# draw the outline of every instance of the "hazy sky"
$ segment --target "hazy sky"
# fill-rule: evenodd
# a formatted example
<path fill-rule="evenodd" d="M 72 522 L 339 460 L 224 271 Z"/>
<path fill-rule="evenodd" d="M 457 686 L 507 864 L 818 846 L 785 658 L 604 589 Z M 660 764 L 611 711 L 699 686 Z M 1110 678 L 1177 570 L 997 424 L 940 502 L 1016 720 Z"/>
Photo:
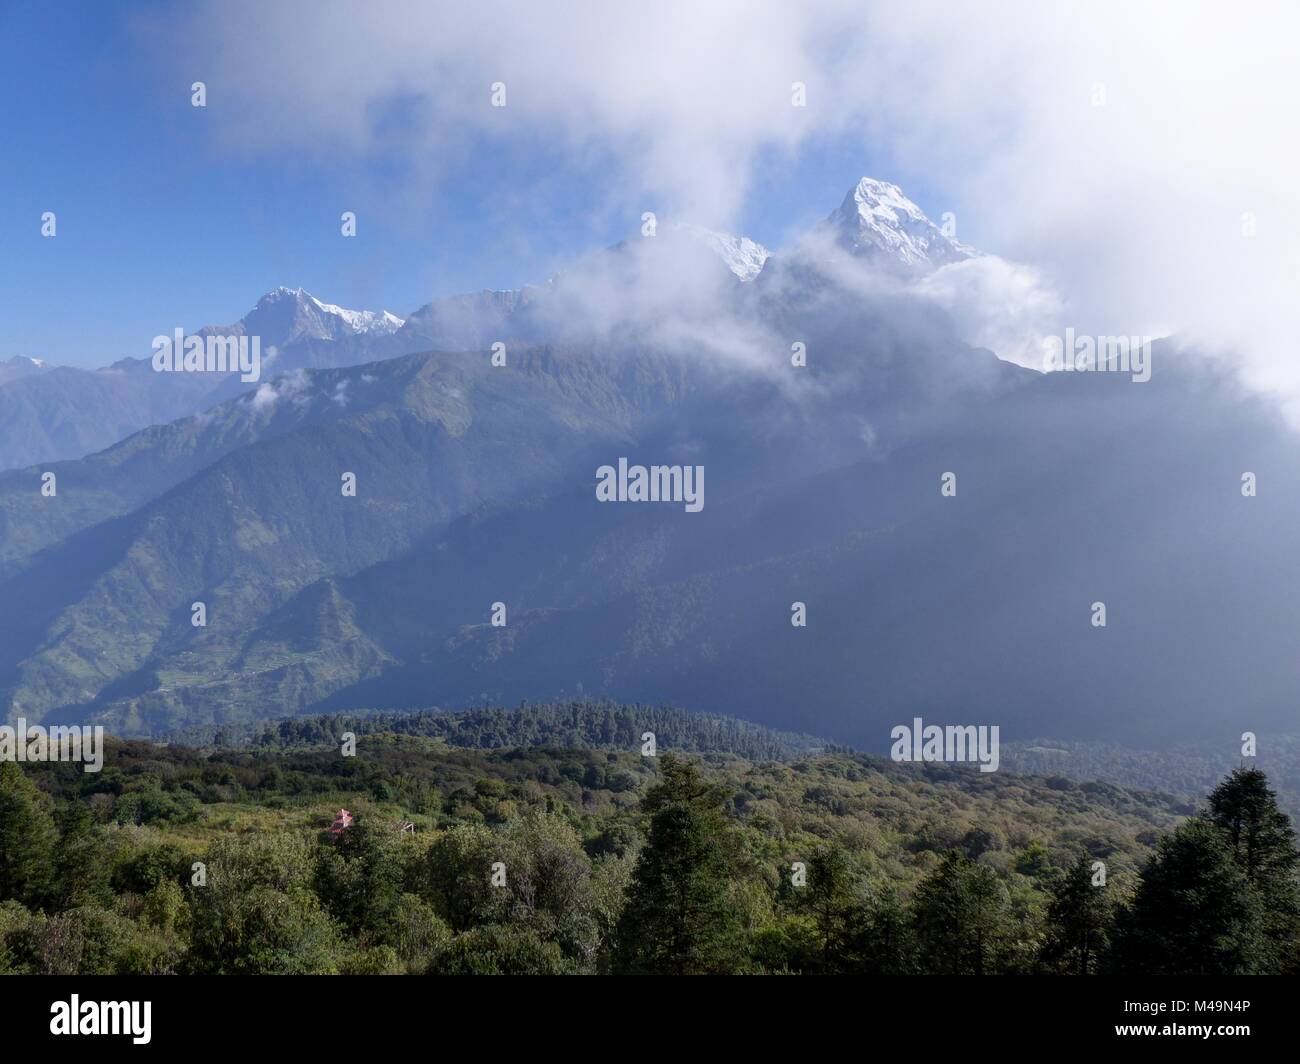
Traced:
<path fill-rule="evenodd" d="M 954 211 L 962 240 L 1032 266 L 1064 297 L 1062 327 L 1129 334 L 1186 332 L 1232 352 L 1251 378 L 1294 400 L 1300 395 L 1300 361 L 1294 352 L 1300 273 L 1300 18 L 1293 4 L 1139 4 L 750 2 L 741 3 L 209 4 L 8 4 L 0 8 L 0 72 L 6 99 L 0 221 L 0 357 L 24 353 L 92 365 L 146 350 L 153 334 L 238 318 L 265 289 L 299 284 L 332 303 L 403 313 L 437 295 L 542 279 L 573 255 L 636 231 L 643 209 L 733 229 L 775 246 L 832 208 L 863 173 L 897 182 L 934 217 Z M 339 237 L 340 211 L 358 212 L 359 237 Z M 58 238 L 40 238 L 40 213 L 58 212 Z M 190 84 L 207 82 L 208 108 L 190 107 Z M 507 107 L 491 107 L 492 83 L 505 83 Z M 792 106 L 792 83 L 805 84 L 807 106 Z M 1018 286 L 988 300 L 1032 299 Z"/>

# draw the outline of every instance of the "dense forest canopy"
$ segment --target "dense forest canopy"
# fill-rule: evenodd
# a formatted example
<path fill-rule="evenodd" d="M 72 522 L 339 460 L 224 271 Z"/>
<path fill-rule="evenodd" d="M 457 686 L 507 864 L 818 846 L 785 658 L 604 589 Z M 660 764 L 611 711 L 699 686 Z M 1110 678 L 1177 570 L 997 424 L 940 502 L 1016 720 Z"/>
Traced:
<path fill-rule="evenodd" d="M 298 717 L 276 722 L 251 733 L 248 743 L 263 749 L 335 744 L 343 733 L 365 734 L 386 733 L 442 738 L 452 745 L 487 749 L 535 745 L 633 750 L 639 748 L 647 731 L 668 748 L 686 752 L 724 752 L 754 760 L 784 760 L 834 747 L 812 736 L 779 731 L 736 718 L 696 713 L 668 706 L 626 705 L 602 699 L 553 703 L 523 704 L 514 709 L 493 707 L 458 712 L 434 710 Z"/>
<path fill-rule="evenodd" d="M 903 765 L 730 721 L 586 702 L 508 712 L 324 719 L 288 723 L 229 748 L 111 741 L 101 774 L 66 764 L 0 764 L 0 971 L 64 973 L 374 973 L 825 972 L 906 973 L 1291 972 L 1300 961 L 1296 839 L 1261 771 L 1236 769 L 1197 806 L 1127 787 L 941 765 Z M 643 756 L 641 735 L 657 728 L 658 756 Z M 355 756 L 342 752 L 342 730 L 358 733 Z"/>

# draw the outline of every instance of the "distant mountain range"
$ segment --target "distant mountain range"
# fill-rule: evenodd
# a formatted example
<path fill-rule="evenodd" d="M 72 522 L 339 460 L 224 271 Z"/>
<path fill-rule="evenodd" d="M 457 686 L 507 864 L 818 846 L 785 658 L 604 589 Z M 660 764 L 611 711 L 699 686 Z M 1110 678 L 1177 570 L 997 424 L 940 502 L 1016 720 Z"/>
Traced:
<path fill-rule="evenodd" d="M 156 734 L 296 715 L 594 696 L 682 705 L 882 751 L 896 722 L 999 723 L 1006 739 L 1043 735 L 1160 744 L 1284 728 L 1300 675 L 1292 532 L 1300 525 L 1300 444 L 1274 411 L 1169 342 L 1156 343 L 1149 383 L 1114 373 L 1037 373 L 974 346 L 915 282 L 978 259 L 891 185 L 864 178 L 822 225 L 785 253 L 691 226 L 670 226 L 595 254 L 540 286 L 438 300 L 406 316 L 340 310 L 295 289 L 278 289 L 222 336 L 256 333 L 277 352 L 261 382 L 153 372 L 146 358 L 98 372 L 17 367 L 0 387 L 0 426 L 19 413 L 40 430 L 29 442 L 41 464 L 0 473 L 0 687 L 11 718 L 104 722 L 124 734 Z M 596 469 L 619 462 L 704 467 L 704 507 L 597 501 Z M 1258 496 L 1241 495 L 1243 471 L 1257 475 Z M 806 604 L 807 627 L 791 625 L 793 603 Z M 1097 601 L 1107 604 L 1107 627 L 1090 623 Z M 58 479 L 54 498 L 40 493 L 45 472 Z M 204 603 L 206 627 L 191 624 L 195 602 Z M 944 473 L 955 473 L 956 495 L 941 493 Z"/>
<path fill-rule="evenodd" d="M 250 387 L 228 374 L 165 374 L 154 372 L 151 356 L 123 359 L 97 370 L 49 366 L 38 360 L 18 357 L 0 365 L 0 469 L 19 468 L 35 463 L 77 458 L 102 449 L 143 428 L 203 410 Z M 352 311 L 319 302 L 300 289 L 281 288 L 264 296 L 249 314 L 233 325 L 200 329 L 195 336 L 261 336 L 265 377 L 304 368 L 320 368 L 385 357 L 403 350 L 402 345 L 385 345 L 404 323 L 392 314 Z"/>
<path fill-rule="evenodd" d="M 246 316 L 232 325 L 203 327 L 194 336 L 260 336 L 265 380 L 301 369 L 340 368 L 422 351 L 479 349 L 495 341 L 543 342 L 568 332 L 570 310 L 583 322 L 585 307 L 574 308 L 592 293 L 574 293 L 565 277 L 544 286 L 461 295 L 435 300 L 403 319 L 388 311 L 351 310 L 321 301 L 300 288 L 281 287 L 263 296 Z M 95 370 L 51 366 L 37 358 L 18 356 L 0 364 L 0 470 L 81 457 L 106 448 L 138 430 L 205 410 L 256 386 L 229 374 L 158 374 L 149 355 L 141 355 Z M 853 253 L 884 263 L 914 269 L 937 266 L 973 254 L 972 250 L 944 236 L 896 186 L 864 178 L 820 229 Z M 771 256 L 769 250 L 751 240 L 685 223 L 666 224 L 660 242 L 704 257 L 703 269 L 724 267 L 740 282 L 755 280 Z M 597 264 L 628 257 L 627 243 L 596 257 Z M 577 273 L 582 284 L 601 272 L 601 266 L 588 263 Z"/>

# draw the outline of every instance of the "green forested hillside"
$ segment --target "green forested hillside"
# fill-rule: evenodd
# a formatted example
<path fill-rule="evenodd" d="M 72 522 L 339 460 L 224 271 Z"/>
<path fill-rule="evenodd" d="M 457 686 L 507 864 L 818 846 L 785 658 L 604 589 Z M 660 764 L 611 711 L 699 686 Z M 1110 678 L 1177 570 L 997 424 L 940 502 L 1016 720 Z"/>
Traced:
<path fill-rule="evenodd" d="M 1061 775 L 1074 780 L 1104 780 L 1126 786 L 1160 790 L 1185 798 L 1202 794 L 1227 773 L 1245 763 L 1238 736 L 1228 732 L 1220 741 L 1188 744 L 1170 749 L 1136 749 L 1115 744 L 1054 739 L 1035 739 L 1001 744 L 1002 765 L 1010 771 L 1025 774 Z M 1300 816 L 1300 736 L 1268 733 L 1259 737 L 1257 757 L 1249 760 L 1268 773 L 1284 808 L 1294 817 Z"/>
<path fill-rule="evenodd" d="M 421 734 L 362 733 L 353 757 L 299 723 L 239 749 L 112 741 L 102 774 L 51 764 L 0 766 L 0 969 L 32 972 L 470 972 L 729 971 L 1010 972 L 1125 969 L 1175 970 L 1194 961 L 1210 970 L 1282 970 L 1294 964 L 1294 864 L 1289 821 L 1275 816 L 1259 775 L 1242 774 L 1203 818 L 1161 796 L 1110 785 L 937 766 L 910 766 L 852 753 L 786 754 L 787 760 L 752 760 L 727 752 L 689 754 L 557 745 L 474 750 Z M 480 720 L 427 716 L 411 730 L 456 728 L 481 743 L 505 726 L 489 711 Z M 559 731 L 555 707 L 518 728 Z M 603 715 L 590 705 L 577 716 L 585 735 Z M 355 818 L 335 836 L 329 829 L 341 807 Z M 1186 908 L 1192 896 L 1213 898 L 1213 913 Z"/>
<path fill-rule="evenodd" d="M 494 373 L 483 359 L 426 353 L 355 368 L 290 375 L 196 417 L 142 432 L 105 453 L 58 467 L 57 494 L 43 497 L 39 477 L 31 470 L 0 476 L 0 692 L 34 722 L 60 706 L 80 719 L 103 716 L 121 734 L 155 734 L 194 723 L 265 718 L 268 703 L 297 710 L 372 674 L 388 661 L 388 653 L 355 626 L 354 605 L 336 594 L 334 581 L 428 543 L 435 530 L 499 497 L 517 498 L 548 489 L 577 455 L 622 439 L 654 396 L 676 396 L 683 386 L 664 359 L 648 355 L 631 365 L 609 362 L 580 347 L 558 362 L 551 350 L 517 353 L 507 372 Z M 486 617 L 492 598 L 464 607 L 463 624 Z M 343 473 L 357 477 L 356 495 L 342 495 Z M 191 624 L 194 602 L 206 606 L 206 625 Z M 430 608 L 452 592 L 440 587 Z"/>
<path fill-rule="evenodd" d="M 583 700 L 522 705 L 516 708 L 490 707 L 465 711 L 374 712 L 366 714 L 339 714 L 286 719 L 271 724 L 194 728 L 175 733 L 171 739 L 184 745 L 252 747 L 265 750 L 333 746 L 347 731 L 359 735 L 384 733 L 442 739 L 451 745 L 486 749 L 538 745 L 626 750 L 640 749 L 647 730 L 666 748 L 680 752 L 725 753 L 756 760 L 786 760 L 796 756 L 819 753 L 833 746 L 816 737 L 773 730 L 744 720 L 690 712 L 667 706 L 626 705 L 606 700 Z"/>

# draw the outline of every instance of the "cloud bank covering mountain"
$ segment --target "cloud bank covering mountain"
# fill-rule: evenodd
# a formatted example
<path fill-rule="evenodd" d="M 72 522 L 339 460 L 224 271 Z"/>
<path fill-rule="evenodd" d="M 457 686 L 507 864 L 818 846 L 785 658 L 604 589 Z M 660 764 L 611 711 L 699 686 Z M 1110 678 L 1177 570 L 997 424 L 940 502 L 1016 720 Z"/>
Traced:
<path fill-rule="evenodd" d="M 1250 385 L 1284 397 L 1293 416 L 1300 407 L 1300 364 L 1293 357 L 1300 220 L 1300 142 L 1290 133 L 1300 117 L 1300 16 L 1284 5 L 1246 3 L 1233 19 L 1187 4 L 1099 2 L 1080 7 L 1021 2 L 951 4 L 933 0 L 865 5 L 843 0 L 766 6 L 756 19 L 749 4 L 667 2 L 646 10 L 600 4 L 536 4 L 503 21 L 490 5 L 471 15 L 407 1 L 373 12 L 286 3 L 269 12 L 231 16 L 225 4 L 205 3 L 185 11 L 151 40 L 162 64 L 204 40 L 204 65 L 225 95 L 212 132 L 224 149 L 279 158 L 288 148 L 339 164 L 399 156 L 409 171 L 412 204 L 455 169 L 453 162 L 477 143 L 562 145 L 565 157 L 603 175 L 590 209 L 633 219 L 649 208 L 723 229 L 740 227 L 748 199 L 794 172 L 788 160 L 846 144 L 870 148 L 874 169 L 929 188 L 925 201 L 954 216 L 965 241 L 1035 267 L 1065 299 L 1069 324 L 1092 335 L 1185 335 L 1204 353 L 1222 354 Z M 995 290 L 996 274 L 982 277 L 988 295 L 1009 304 L 1024 285 L 1015 273 Z M 507 108 L 490 107 L 488 85 L 501 77 L 510 94 Z M 348 54 L 325 66 L 315 60 L 341 38 L 349 40 Z M 519 190 L 525 203 L 546 181 Z"/>
<path fill-rule="evenodd" d="M 864 178 L 823 223 L 776 254 L 726 236 L 672 225 L 599 251 L 533 288 L 439 300 L 403 318 L 343 315 L 296 288 L 270 293 L 239 326 L 275 334 L 282 372 L 195 414 L 140 431 L 97 455 L 52 466 L 59 492 L 43 496 L 38 467 L 0 475 L 0 683 L 11 715 L 49 722 L 94 720 L 132 734 L 322 711 L 460 705 L 587 694 L 676 703 L 882 749 L 893 724 L 914 717 L 998 722 L 1005 735 L 1144 741 L 1286 727 L 1298 671 L 1289 649 L 1300 635 L 1290 554 L 1300 501 L 1284 489 L 1300 448 L 1277 409 L 1168 340 L 1154 344 L 1150 380 L 1112 371 L 1042 374 L 967 341 L 959 308 L 972 269 L 1015 269 L 948 236 L 893 185 Z M 598 500 L 597 469 L 626 463 L 705 469 L 703 507 Z"/>
<path fill-rule="evenodd" d="M 653 243 L 635 237 L 571 265 L 545 284 L 435 299 L 403 319 L 389 311 L 355 311 L 321 301 L 303 289 L 282 286 L 263 296 L 248 314 L 230 326 L 206 326 L 192 334 L 200 338 L 258 337 L 262 380 L 307 369 L 347 366 L 418 351 L 481 349 L 495 342 L 535 342 L 634 328 L 670 344 L 688 341 L 683 329 L 708 329 L 721 290 L 760 278 L 773 253 L 751 239 L 669 219 Z M 896 185 L 864 178 L 825 221 L 800 238 L 785 259 L 800 270 L 835 271 L 837 258 L 860 260 L 889 276 L 924 285 L 927 296 L 952 311 L 973 340 L 1016 358 L 1039 359 L 1038 334 L 1057 305 L 1050 293 L 1040 294 L 1032 316 L 1012 320 L 1003 304 L 990 299 L 981 278 L 1015 272 L 1030 288 L 1042 284 L 1031 271 L 981 254 L 942 233 Z M 0 368 L 0 470 L 81 457 L 117 442 L 136 430 L 204 410 L 257 384 L 228 373 L 159 374 L 150 356 L 124 359 L 96 371 L 46 366 L 42 361 L 18 356 Z M 736 358 L 745 358 L 757 344 L 753 328 L 734 314 L 725 327 L 699 339 Z M 1002 306 L 994 329 L 971 306 Z M 785 263 L 783 259 L 763 280 L 770 289 Z M 1034 302 L 1024 293 L 1013 305 L 1026 306 Z"/>

